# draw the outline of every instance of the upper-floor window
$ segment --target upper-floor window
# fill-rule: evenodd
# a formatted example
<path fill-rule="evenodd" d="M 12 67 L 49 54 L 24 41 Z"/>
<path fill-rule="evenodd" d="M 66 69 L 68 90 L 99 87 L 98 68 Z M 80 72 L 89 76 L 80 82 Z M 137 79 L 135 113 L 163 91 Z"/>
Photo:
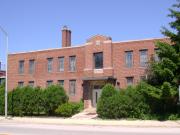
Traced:
<path fill-rule="evenodd" d="M 159 60 L 160 62 L 160 59 L 157 53 L 158 52 L 158 48 L 154 49 L 154 61 L 158 62 Z"/>
<path fill-rule="evenodd" d="M 19 63 L 19 74 L 25 73 L 24 72 L 24 60 L 20 60 Z"/>
<path fill-rule="evenodd" d="M 29 81 L 29 84 L 27 84 L 31 87 L 34 87 L 34 81 Z"/>
<path fill-rule="evenodd" d="M 46 83 L 46 85 L 47 87 L 53 84 L 53 80 L 48 80 Z"/>
<path fill-rule="evenodd" d="M 64 71 L 64 57 L 60 57 L 58 58 L 59 62 L 59 71 Z"/>
<path fill-rule="evenodd" d="M 140 66 L 144 67 L 147 66 L 148 58 L 148 50 L 147 49 L 145 50 L 140 50 Z"/>
<path fill-rule="evenodd" d="M 35 69 L 35 60 L 29 60 L 29 73 L 32 74 L 34 73 Z"/>
<path fill-rule="evenodd" d="M 18 81 L 18 87 L 23 87 L 24 86 L 24 82 L 20 81 L 19 83 Z"/>
<path fill-rule="evenodd" d="M 129 86 L 133 85 L 133 77 L 126 77 L 127 82 L 127 86 Z"/>
<path fill-rule="evenodd" d="M 94 53 L 94 68 L 97 69 L 102 69 L 103 67 L 103 52 L 97 52 L 99 53 Z"/>
<path fill-rule="evenodd" d="M 70 56 L 69 59 L 69 71 L 76 71 L 76 56 Z"/>
<path fill-rule="evenodd" d="M 49 58 L 48 57 L 47 62 L 48 60 L 47 67 L 48 72 L 52 72 L 53 60 L 53 58 Z"/>
<path fill-rule="evenodd" d="M 70 80 L 69 83 L 69 94 L 73 96 L 75 95 L 76 91 L 76 80 Z"/>
<path fill-rule="evenodd" d="M 133 64 L 133 51 L 126 51 L 125 53 L 125 57 L 126 67 L 131 68 Z"/>
<path fill-rule="evenodd" d="M 63 88 L 64 86 L 64 80 L 58 80 L 58 84 L 62 86 Z"/>

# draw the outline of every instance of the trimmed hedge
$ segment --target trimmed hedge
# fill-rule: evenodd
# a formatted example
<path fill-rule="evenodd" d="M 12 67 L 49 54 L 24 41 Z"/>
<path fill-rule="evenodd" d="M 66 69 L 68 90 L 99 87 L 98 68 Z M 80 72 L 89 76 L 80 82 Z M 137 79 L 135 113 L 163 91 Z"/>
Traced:
<path fill-rule="evenodd" d="M 44 89 L 42 89 L 39 87 L 34 88 L 26 86 L 27 87 L 21 87 L 23 88 L 18 87 L 12 91 L 8 92 L 8 113 L 9 115 L 22 116 L 42 115 L 53 115 L 55 114 L 55 110 L 58 106 L 68 102 L 68 97 L 62 87 L 58 85 L 52 85 Z M 4 87 L 0 87 L 0 114 L 4 114 Z"/>

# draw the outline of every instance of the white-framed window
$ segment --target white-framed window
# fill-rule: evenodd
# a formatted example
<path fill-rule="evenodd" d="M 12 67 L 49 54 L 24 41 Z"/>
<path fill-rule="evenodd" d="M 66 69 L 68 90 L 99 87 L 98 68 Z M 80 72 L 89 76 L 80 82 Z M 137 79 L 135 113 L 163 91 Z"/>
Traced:
<path fill-rule="evenodd" d="M 24 82 L 23 81 L 19 81 L 21 82 L 18 82 L 18 87 L 23 87 L 24 86 Z"/>
<path fill-rule="evenodd" d="M 47 62 L 48 62 L 47 64 L 47 68 L 48 72 L 52 72 L 53 67 L 52 69 L 53 65 L 53 58 L 47 58 Z"/>
<path fill-rule="evenodd" d="M 70 56 L 69 59 L 69 71 L 76 71 L 76 56 Z"/>
<path fill-rule="evenodd" d="M 133 65 L 133 51 L 126 51 L 125 54 L 125 59 L 126 67 L 131 68 Z"/>
<path fill-rule="evenodd" d="M 58 84 L 63 87 L 64 87 L 64 80 L 58 80 Z"/>
<path fill-rule="evenodd" d="M 134 77 L 126 77 L 127 82 L 127 86 L 129 86 L 133 85 L 133 81 Z"/>
<path fill-rule="evenodd" d="M 69 83 L 69 95 L 74 96 L 76 93 L 76 80 L 70 80 Z"/>
<path fill-rule="evenodd" d="M 19 74 L 23 74 L 24 72 L 24 60 L 20 60 L 19 63 L 19 69 L 18 72 L 19 70 Z"/>
<path fill-rule="evenodd" d="M 145 50 L 141 50 L 139 51 L 140 53 L 140 66 L 142 67 L 146 67 L 148 62 L 148 50 L 146 48 Z"/>
<path fill-rule="evenodd" d="M 155 49 L 154 50 L 154 61 L 159 62 L 160 60 L 160 59 L 157 53 L 158 52 L 158 48 L 157 48 Z"/>
<path fill-rule="evenodd" d="M 34 81 L 29 81 L 28 84 L 30 87 L 34 87 Z"/>
<path fill-rule="evenodd" d="M 46 83 L 46 85 L 47 87 L 51 85 L 53 85 L 53 80 L 48 80 Z"/>
<path fill-rule="evenodd" d="M 31 60 L 29 60 L 29 73 L 32 74 L 34 73 L 35 69 L 35 60 L 33 59 Z"/>
<path fill-rule="evenodd" d="M 58 58 L 59 62 L 59 71 L 64 71 L 64 57 L 60 57 Z"/>

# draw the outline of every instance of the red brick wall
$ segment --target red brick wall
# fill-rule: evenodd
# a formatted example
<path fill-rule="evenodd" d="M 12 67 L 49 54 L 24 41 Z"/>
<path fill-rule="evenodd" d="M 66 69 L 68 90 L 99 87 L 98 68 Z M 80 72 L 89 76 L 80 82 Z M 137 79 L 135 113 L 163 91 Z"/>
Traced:
<path fill-rule="evenodd" d="M 81 79 L 83 75 L 84 64 L 84 48 L 82 47 L 76 47 L 74 48 L 68 48 L 52 50 L 34 52 L 30 53 L 26 53 L 16 54 L 9 55 L 8 80 L 8 89 L 11 90 L 15 87 L 17 87 L 19 81 L 23 81 L 24 85 L 28 85 L 29 80 L 30 81 L 34 81 L 36 86 L 46 87 L 46 81 L 49 80 L 53 80 L 53 83 L 56 84 L 58 80 L 64 80 L 64 87 L 67 92 L 68 95 L 69 91 L 69 80 L 74 79 L 76 80 L 76 95 L 74 96 L 70 96 L 70 101 L 75 101 L 79 100 L 82 96 L 82 81 Z M 77 56 L 76 57 L 76 72 L 70 72 L 69 69 L 69 56 L 73 55 Z M 61 57 L 59 56 L 64 56 L 65 60 L 64 67 L 64 72 L 62 72 L 58 71 L 58 57 Z M 31 59 L 35 59 L 35 73 L 31 75 L 31 74 L 28 73 L 29 67 L 29 60 Z M 18 75 L 18 64 L 19 60 L 23 60 L 25 61 L 24 70 L 25 68 L 24 74 L 20 75 L 19 73 Z M 47 58 L 49 58 L 50 57 L 54 58 L 53 59 L 53 71 L 50 73 L 47 72 Z"/>
<path fill-rule="evenodd" d="M 46 87 L 46 80 L 53 80 L 53 83 L 57 83 L 58 80 L 64 80 L 64 87 L 68 94 L 69 92 L 69 80 L 74 79 L 76 80 L 76 96 L 70 96 L 70 101 L 79 101 L 82 97 L 83 92 L 82 83 L 83 83 L 82 78 L 87 77 L 95 77 L 110 76 L 114 76 L 120 84 L 120 87 L 123 88 L 127 86 L 126 81 L 126 77 L 134 76 L 134 85 L 138 82 L 141 75 L 144 75 L 145 68 L 140 67 L 139 60 L 139 50 L 144 49 L 148 49 L 148 59 L 154 52 L 154 40 L 145 40 L 126 42 L 121 42 L 113 43 L 109 37 L 102 36 L 98 35 L 93 37 L 88 40 L 86 44 L 79 47 L 68 47 L 60 49 L 47 50 L 41 51 L 31 52 L 27 53 L 11 54 L 9 55 L 8 78 L 8 89 L 11 90 L 17 86 L 19 81 L 23 81 L 26 86 L 29 81 L 34 81 L 36 86 Z M 94 70 L 93 63 L 93 52 L 103 52 L 104 66 L 103 70 Z M 125 51 L 129 50 L 133 50 L 133 68 L 125 68 Z M 73 56 L 71 55 L 76 55 L 76 72 L 69 72 L 69 56 Z M 58 72 L 58 57 L 64 56 L 65 58 L 64 72 Z M 35 59 L 35 73 L 31 75 L 28 73 L 29 67 L 29 59 Z M 25 68 L 24 66 L 25 71 L 23 75 L 18 74 L 18 68 L 19 60 L 25 60 Z M 47 73 L 47 58 L 53 58 L 53 69 L 52 73 Z"/>

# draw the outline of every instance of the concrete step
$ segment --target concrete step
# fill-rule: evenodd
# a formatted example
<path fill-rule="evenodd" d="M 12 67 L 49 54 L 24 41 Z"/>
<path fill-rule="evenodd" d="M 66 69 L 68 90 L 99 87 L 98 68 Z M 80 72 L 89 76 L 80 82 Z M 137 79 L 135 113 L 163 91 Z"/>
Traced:
<path fill-rule="evenodd" d="M 87 109 L 86 109 L 82 112 L 79 113 L 72 116 L 71 119 L 95 119 L 97 117 L 96 108 L 89 108 Z"/>

